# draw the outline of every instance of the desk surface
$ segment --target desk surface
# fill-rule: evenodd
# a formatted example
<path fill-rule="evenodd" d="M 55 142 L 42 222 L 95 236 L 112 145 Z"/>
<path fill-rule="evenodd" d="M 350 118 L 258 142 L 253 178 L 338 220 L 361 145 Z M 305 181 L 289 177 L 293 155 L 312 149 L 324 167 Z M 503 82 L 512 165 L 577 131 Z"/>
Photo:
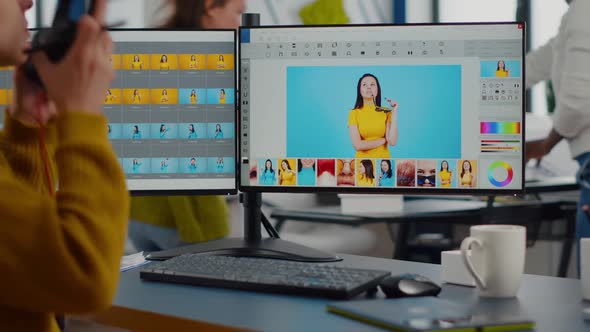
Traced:
<path fill-rule="evenodd" d="M 220 331 L 228 331 L 234 328 L 241 330 L 282 331 L 383 331 L 374 327 L 326 312 L 325 307 L 331 300 L 257 293 L 224 289 L 207 288 L 140 281 L 139 271 L 136 269 L 122 273 L 118 292 L 112 309 L 99 317 L 99 321 L 124 328 L 134 327 L 137 331 L 155 331 L 156 319 L 167 318 L 169 330 L 182 331 L 182 327 L 174 329 L 174 321 L 192 321 L 210 329 L 214 326 Z M 462 303 L 474 305 L 477 312 L 487 312 L 493 315 L 500 315 L 504 313 L 523 312 L 536 322 L 538 332 L 573 331 L 590 331 L 590 323 L 583 320 L 581 311 L 584 306 L 590 307 L 590 303 L 583 303 L 580 294 L 580 284 L 578 280 L 526 275 L 517 298 L 506 300 L 480 299 L 473 288 L 444 285 L 440 297 Z M 419 273 L 440 282 L 440 267 L 435 265 L 347 255 L 340 255 L 345 259 L 338 264 L 362 268 L 391 270 L 393 274 L 412 273 Z M 122 321 L 131 321 L 141 319 L 141 328 L 137 323 L 133 326 L 121 324 Z M 159 313 L 159 316 L 140 316 L 146 312 Z"/>

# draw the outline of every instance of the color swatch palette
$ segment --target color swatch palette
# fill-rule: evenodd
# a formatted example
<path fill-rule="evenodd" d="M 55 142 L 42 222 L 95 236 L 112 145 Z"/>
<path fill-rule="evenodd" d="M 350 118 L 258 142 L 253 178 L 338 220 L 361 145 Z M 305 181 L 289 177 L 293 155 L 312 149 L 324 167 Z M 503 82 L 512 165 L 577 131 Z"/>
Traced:
<path fill-rule="evenodd" d="M 521 122 L 480 122 L 480 134 L 521 134 Z"/>

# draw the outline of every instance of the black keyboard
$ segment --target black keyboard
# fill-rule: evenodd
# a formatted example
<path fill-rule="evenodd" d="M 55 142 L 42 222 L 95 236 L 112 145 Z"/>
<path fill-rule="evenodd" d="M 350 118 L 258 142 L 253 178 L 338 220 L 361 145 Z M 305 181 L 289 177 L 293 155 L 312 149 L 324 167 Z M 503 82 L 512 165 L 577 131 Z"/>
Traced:
<path fill-rule="evenodd" d="M 389 272 L 342 267 L 330 264 L 298 262 L 260 258 L 253 258 L 186 254 L 161 262 L 154 262 L 141 269 L 140 277 L 145 280 L 213 287 L 231 288 L 254 291 L 303 295 L 308 296 L 347 299 L 376 287 L 382 279 L 390 275 Z"/>

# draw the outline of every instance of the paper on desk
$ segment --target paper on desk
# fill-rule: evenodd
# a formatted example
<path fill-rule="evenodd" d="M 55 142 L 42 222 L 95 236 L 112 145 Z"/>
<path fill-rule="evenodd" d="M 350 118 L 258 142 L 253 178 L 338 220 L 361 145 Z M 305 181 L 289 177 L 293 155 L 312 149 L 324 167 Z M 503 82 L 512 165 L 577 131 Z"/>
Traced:
<path fill-rule="evenodd" d="M 121 259 L 120 270 L 121 272 L 129 270 L 147 263 L 149 261 L 145 260 L 145 256 L 144 258 L 144 252 L 143 251 L 138 253 L 125 256 L 124 255 Z"/>

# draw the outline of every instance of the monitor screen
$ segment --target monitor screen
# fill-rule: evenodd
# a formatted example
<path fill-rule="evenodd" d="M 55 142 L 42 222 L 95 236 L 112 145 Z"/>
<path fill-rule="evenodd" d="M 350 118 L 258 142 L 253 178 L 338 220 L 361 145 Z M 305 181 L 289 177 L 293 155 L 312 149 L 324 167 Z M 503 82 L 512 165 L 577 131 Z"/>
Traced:
<path fill-rule="evenodd" d="M 240 32 L 240 145 L 241 189 L 264 191 L 326 191 L 349 192 L 514 194 L 523 192 L 524 92 L 524 25 L 519 23 L 487 24 L 394 25 L 242 28 Z"/>
<path fill-rule="evenodd" d="M 235 116 L 235 58 L 236 32 L 229 30 L 195 31 L 118 30 L 111 33 L 115 48 L 111 60 L 116 73 L 116 78 L 109 89 L 105 91 L 104 112 L 109 119 L 108 134 L 126 175 L 129 189 L 136 193 L 187 193 L 191 192 L 208 193 L 235 193 L 237 188 L 236 169 Z M 12 68 L 0 69 L 0 104 L 10 104 L 12 99 Z"/>

